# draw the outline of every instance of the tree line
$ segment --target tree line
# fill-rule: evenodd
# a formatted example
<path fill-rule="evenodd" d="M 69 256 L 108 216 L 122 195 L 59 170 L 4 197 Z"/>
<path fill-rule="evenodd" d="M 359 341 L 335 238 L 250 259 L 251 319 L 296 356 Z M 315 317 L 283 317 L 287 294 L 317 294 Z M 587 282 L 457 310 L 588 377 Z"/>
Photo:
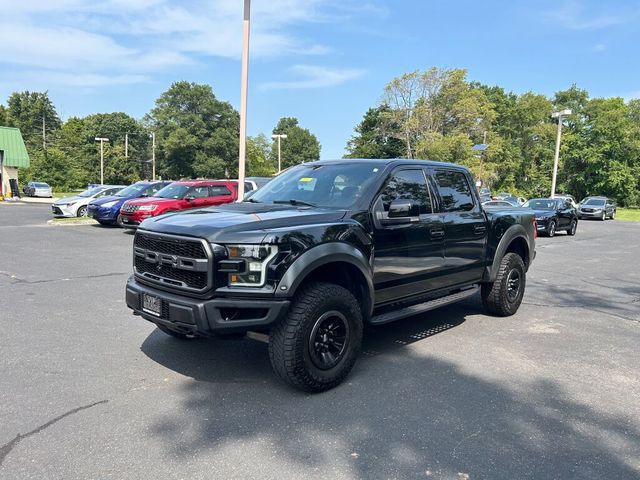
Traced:
<path fill-rule="evenodd" d="M 528 197 L 550 195 L 557 123 L 551 116 L 552 112 L 569 108 L 574 112 L 564 120 L 556 193 L 569 193 L 580 199 L 588 195 L 606 195 L 627 206 L 640 206 L 640 100 L 625 101 L 621 98 L 591 98 L 587 91 L 574 85 L 566 90 L 556 92 L 552 98 L 531 92 L 518 95 L 502 88 L 469 81 L 465 69 L 432 69 L 410 72 L 393 79 L 386 85 L 379 103 L 367 110 L 347 145 L 348 158 L 390 158 L 403 157 L 439 160 L 466 165 L 482 183 L 496 191 L 509 191 Z"/>
<path fill-rule="evenodd" d="M 105 183 L 126 184 L 151 177 L 152 140 L 151 133 L 155 134 L 156 175 L 166 179 L 197 178 L 233 178 L 237 177 L 239 115 L 230 103 L 217 99 L 210 86 L 181 81 L 173 84 L 158 97 L 153 108 L 140 120 L 121 112 L 95 114 L 61 120 L 47 92 L 14 92 L 8 99 L 6 106 L 0 105 L 0 125 L 20 127 L 31 161 L 31 166 L 20 173 L 21 181 L 37 180 L 47 182 L 59 191 L 82 188 L 91 183 L 98 183 L 100 176 L 99 145 L 95 140 L 96 136 L 110 139 L 104 146 Z M 282 143 L 282 168 L 319 158 L 321 145 L 315 135 L 299 125 L 298 119 L 286 117 L 280 119 L 272 133 L 287 134 L 287 140 Z M 264 133 L 247 139 L 247 176 L 271 176 L 277 171 L 277 147 Z"/>

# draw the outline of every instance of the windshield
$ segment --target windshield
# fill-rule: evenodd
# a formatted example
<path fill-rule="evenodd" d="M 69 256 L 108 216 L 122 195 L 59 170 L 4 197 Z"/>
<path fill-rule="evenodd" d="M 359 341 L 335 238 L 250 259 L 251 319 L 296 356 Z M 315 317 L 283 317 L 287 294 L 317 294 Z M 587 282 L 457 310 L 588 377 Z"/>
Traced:
<path fill-rule="evenodd" d="M 603 199 L 589 199 L 583 204 L 586 206 L 604 206 L 605 204 L 605 200 Z"/>
<path fill-rule="evenodd" d="M 531 200 L 525 203 L 522 207 L 527 207 L 536 210 L 554 210 L 556 207 L 556 200 L 548 199 L 534 199 L 536 200 Z"/>
<path fill-rule="evenodd" d="M 78 194 L 78 196 L 83 197 L 91 197 L 99 193 L 105 189 L 105 187 L 94 187 L 89 189 L 88 189 Z"/>
<path fill-rule="evenodd" d="M 350 208 L 363 195 L 380 174 L 383 169 L 377 164 L 364 161 L 358 161 L 351 163 L 341 163 L 317 165 L 302 165 L 291 168 L 269 182 L 250 197 L 250 201 L 262 203 L 285 203 L 338 208 Z"/>
<path fill-rule="evenodd" d="M 170 184 L 160 190 L 153 195 L 153 197 L 163 198 L 170 199 L 182 199 L 186 193 L 189 189 L 189 186 L 180 184 Z"/>
<path fill-rule="evenodd" d="M 146 185 L 134 184 L 133 184 L 116 193 L 116 196 L 121 197 L 126 197 L 135 196 L 139 194 L 145 187 L 146 189 Z"/>

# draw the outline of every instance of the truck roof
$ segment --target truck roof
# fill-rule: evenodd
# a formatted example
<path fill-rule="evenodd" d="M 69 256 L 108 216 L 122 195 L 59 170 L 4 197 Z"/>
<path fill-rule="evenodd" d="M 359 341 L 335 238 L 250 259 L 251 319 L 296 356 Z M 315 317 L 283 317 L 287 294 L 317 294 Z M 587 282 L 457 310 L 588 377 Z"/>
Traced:
<path fill-rule="evenodd" d="M 417 164 L 435 167 L 443 167 L 464 169 L 468 169 L 462 165 L 432 160 L 397 158 L 389 159 L 377 159 L 355 158 L 345 158 L 341 159 L 333 159 L 319 160 L 307 163 L 307 165 L 319 165 L 331 163 L 342 163 L 344 164 L 358 162 L 366 162 L 376 164 L 383 166 L 394 165 L 392 166 L 401 165 L 415 165 Z"/>

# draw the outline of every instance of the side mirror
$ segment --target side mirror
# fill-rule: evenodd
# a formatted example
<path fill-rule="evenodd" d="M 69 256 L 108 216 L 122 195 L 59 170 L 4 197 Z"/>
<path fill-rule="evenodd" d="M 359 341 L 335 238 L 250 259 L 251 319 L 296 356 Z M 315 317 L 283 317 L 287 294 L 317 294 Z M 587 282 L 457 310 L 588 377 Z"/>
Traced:
<path fill-rule="evenodd" d="M 195 197 L 191 195 L 187 195 L 189 196 L 185 196 L 184 199 L 185 200 L 189 202 L 193 201 L 194 199 L 195 201 Z"/>
<path fill-rule="evenodd" d="M 388 218 L 381 218 L 380 220 L 383 225 L 394 225 L 414 223 L 419 221 L 419 205 L 413 200 L 403 199 L 393 200 L 389 208 Z"/>
<path fill-rule="evenodd" d="M 142 198 L 148 197 L 150 195 L 147 193 L 143 193 L 139 196 Z"/>

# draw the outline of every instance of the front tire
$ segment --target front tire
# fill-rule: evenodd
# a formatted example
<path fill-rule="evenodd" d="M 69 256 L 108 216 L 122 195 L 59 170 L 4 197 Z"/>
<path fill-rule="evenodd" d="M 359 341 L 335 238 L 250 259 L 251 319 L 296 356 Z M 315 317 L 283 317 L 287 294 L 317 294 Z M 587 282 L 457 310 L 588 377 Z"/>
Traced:
<path fill-rule="evenodd" d="M 310 392 L 320 392 L 333 388 L 341 383 L 354 366 L 361 347 L 363 326 L 361 309 L 355 297 L 346 289 L 338 285 L 317 282 L 307 285 L 296 295 L 286 316 L 278 322 L 271 332 L 269 343 L 269 354 L 272 366 L 278 376 L 293 387 Z"/>
<path fill-rule="evenodd" d="M 554 237 L 556 232 L 556 224 L 555 220 L 551 220 L 548 226 L 548 234 L 547 232 L 548 237 Z"/>
<path fill-rule="evenodd" d="M 615 218 L 616 212 L 615 210 L 612 212 L 611 219 L 612 220 L 616 219 Z"/>
<path fill-rule="evenodd" d="M 600 219 L 601 221 L 605 221 L 606 219 L 606 211 L 603 211 L 602 215 Z"/>
<path fill-rule="evenodd" d="M 87 217 L 87 208 L 86 206 L 82 206 L 78 208 L 77 213 L 76 212 L 77 217 Z"/>
<path fill-rule="evenodd" d="M 569 229 L 567 230 L 567 234 L 571 236 L 573 236 L 576 234 L 577 226 L 577 220 L 573 219 L 571 222 Z"/>
<path fill-rule="evenodd" d="M 495 315 L 504 317 L 512 315 L 516 313 L 522 301 L 526 284 L 526 275 L 524 263 L 521 257 L 514 253 L 507 253 L 501 260 L 497 276 L 494 282 L 482 284 L 481 291 L 481 296 L 483 304 L 487 311 Z"/>

